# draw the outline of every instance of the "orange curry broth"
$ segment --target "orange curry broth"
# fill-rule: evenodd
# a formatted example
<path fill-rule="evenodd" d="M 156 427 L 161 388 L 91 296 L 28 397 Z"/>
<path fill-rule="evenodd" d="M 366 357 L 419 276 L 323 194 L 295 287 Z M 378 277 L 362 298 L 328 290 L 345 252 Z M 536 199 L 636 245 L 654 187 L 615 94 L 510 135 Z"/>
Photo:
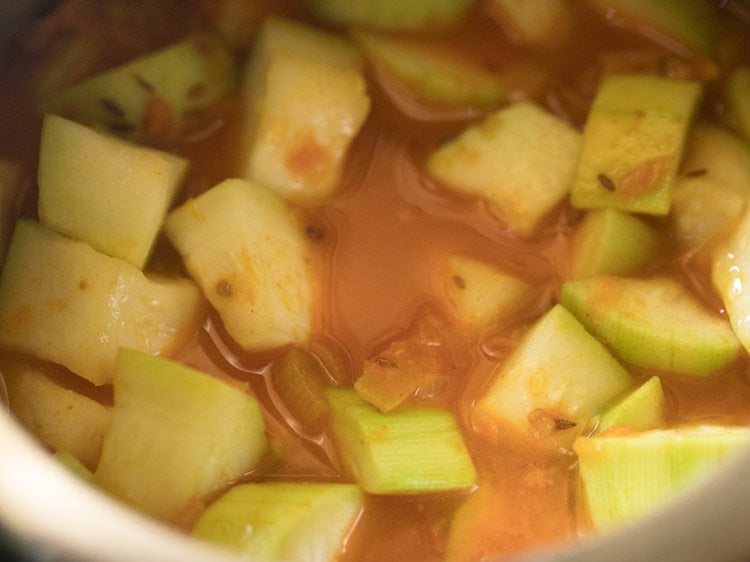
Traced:
<path fill-rule="evenodd" d="M 534 283 L 539 292 L 538 302 L 514 324 L 473 337 L 468 368 L 453 373 L 441 394 L 411 401 L 455 410 L 479 474 L 479 487 L 469 493 L 406 497 L 367 497 L 364 511 L 347 544 L 344 560 L 380 561 L 389 560 L 477 560 L 568 540 L 584 530 L 575 496 L 575 459 L 571 452 L 548 457 L 497 435 L 490 442 L 472 430 L 471 408 L 497 366 L 517 342 L 523 329 L 555 302 L 566 271 L 570 236 L 582 214 L 563 203 L 529 241 L 516 238 L 478 201 L 454 196 L 440 189 L 421 170 L 429 152 L 480 116 L 442 120 L 440 111 L 424 110 L 417 120 L 398 111 L 414 102 L 405 98 L 394 104 L 376 75 L 369 73 L 372 110 L 361 134 L 353 143 L 338 192 L 322 206 L 300 210 L 317 254 L 323 297 L 317 309 L 317 339 L 341 348 L 354 380 L 363 361 L 382 350 L 393 338 L 403 338 L 425 305 L 445 316 L 452 314 L 436 270 L 446 255 L 459 251 L 490 261 Z M 216 315 L 176 358 L 224 379 L 247 385 L 263 404 L 270 436 L 280 454 L 247 477 L 345 480 L 335 449 L 325 434 L 311 434 L 290 419 L 267 377 L 277 352 L 253 355 L 241 351 L 225 334 Z M 600 49 L 655 47 L 630 34 L 606 26 L 598 17 L 583 12 L 579 21 L 586 27 L 564 50 L 538 55 L 551 68 L 548 85 L 538 100 L 581 127 L 593 90 L 591 77 Z M 670 408 L 669 422 L 750 423 L 750 389 L 745 358 L 726 372 L 704 380 L 665 374 L 663 380 Z M 237 173 L 242 122 L 242 106 L 238 97 L 223 101 L 210 119 L 178 141 L 173 150 L 192 161 L 182 198 L 196 194 Z M 18 55 L 10 57 L 0 79 L 0 156 L 22 160 L 31 185 L 35 174 L 40 119 L 33 111 L 29 69 L 39 61 Z M 478 9 L 466 24 L 446 37 L 458 52 L 469 54 L 500 70 L 521 51 L 504 40 L 500 28 Z M 666 248 L 653 270 L 672 273 L 696 289 L 696 294 L 716 310 L 703 263 L 689 256 L 676 256 Z M 170 271 L 181 270 L 176 253 L 161 239 L 150 267 Z M 64 373 L 57 376 L 78 390 L 107 401 L 109 390 L 95 390 Z M 716 86 L 709 86 L 703 110 L 707 118 L 716 114 Z M 35 197 L 31 189 L 22 213 L 34 217 Z M 177 523 L 186 527 L 202 506 L 196 506 Z M 666 222 L 650 218 L 654 227 L 664 229 Z M 638 382 L 653 373 L 634 373 Z M 749 45 L 740 41 L 747 54 Z"/>

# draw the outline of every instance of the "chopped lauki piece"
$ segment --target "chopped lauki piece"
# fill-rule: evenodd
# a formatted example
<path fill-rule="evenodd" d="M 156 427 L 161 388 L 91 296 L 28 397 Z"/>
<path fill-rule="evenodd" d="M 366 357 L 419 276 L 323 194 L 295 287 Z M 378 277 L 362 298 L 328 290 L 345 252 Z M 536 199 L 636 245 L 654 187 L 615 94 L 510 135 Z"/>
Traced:
<path fill-rule="evenodd" d="M 490 115 L 438 149 L 428 158 L 427 171 L 441 184 L 460 193 L 482 197 L 489 201 L 491 209 L 518 235 L 526 237 L 531 235 L 545 216 L 566 197 L 570 189 L 580 148 L 581 136 L 572 126 L 531 102 L 518 102 Z"/>
<path fill-rule="evenodd" d="M 447 258 L 443 273 L 445 292 L 460 316 L 478 329 L 510 320 L 531 304 L 536 294 L 533 287 L 528 283 L 487 263 L 464 255 L 454 254 Z"/>
<path fill-rule="evenodd" d="M 0 282 L 0 346 L 60 364 L 96 385 L 110 383 L 117 349 L 124 346 L 155 354 L 170 354 L 190 338 L 205 317 L 206 306 L 198 288 L 190 280 L 148 277 L 130 263 L 98 253 L 86 243 L 66 238 L 31 220 L 23 219 L 17 223 Z"/>
<path fill-rule="evenodd" d="M 401 38 L 361 31 L 357 31 L 353 35 L 374 65 L 392 76 L 414 96 L 421 101 L 432 104 L 463 107 L 486 107 L 497 103 L 504 98 L 508 90 L 501 73 L 488 71 L 480 68 L 448 51 L 442 51 Z"/>
<path fill-rule="evenodd" d="M 672 50 L 683 56 L 701 55 L 712 57 L 715 53 L 718 40 L 717 27 L 717 15 L 711 2 L 704 0 L 661 0 L 657 1 L 649 0 L 587 0 L 589 4 L 604 15 L 611 22 L 618 26 L 627 28 L 654 39 L 661 45 L 666 45 Z"/>
<path fill-rule="evenodd" d="M 173 45 L 120 66 L 85 79 L 50 97 L 42 103 L 42 111 L 64 116 L 87 125 L 98 126 L 114 134 L 138 141 L 161 141 L 178 133 L 199 111 L 203 110 L 226 94 L 236 84 L 236 67 L 231 54 L 221 42 L 208 35 L 196 35 Z"/>
<path fill-rule="evenodd" d="M 102 253 L 125 260 L 142 270 L 147 260 L 167 212 L 188 169 L 188 161 L 165 152 L 128 143 L 120 139 L 105 135 L 87 127 L 55 115 L 46 115 L 42 131 L 38 174 L 39 194 L 39 216 L 42 224 L 68 237 L 84 241 Z"/>
<path fill-rule="evenodd" d="M 292 343 L 304 343 L 310 335 L 313 297 L 312 279 L 308 270 L 309 250 L 300 226 L 281 197 L 273 191 L 241 179 L 228 179 L 170 213 L 165 224 L 165 232 L 183 258 L 186 268 L 219 314 L 229 335 L 241 346 L 250 351 L 269 349 Z"/>
<path fill-rule="evenodd" d="M 297 482 L 262 482 L 236 485 L 203 512 L 191 531 L 194 537 L 220 545 L 257 560 L 268 562 L 334 562 L 344 548 L 346 539 L 362 510 L 364 497 L 360 488 L 354 484 Z"/>
<path fill-rule="evenodd" d="M 653 376 L 639 387 L 608 408 L 600 415 L 597 430 L 601 432 L 611 427 L 625 427 L 639 431 L 643 431 L 662 428 L 665 424 L 666 410 L 666 401 L 659 376 Z"/>
<path fill-rule="evenodd" d="M 204 500 L 255 467 L 268 450 L 264 422 L 258 402 L 242 388 L 181 364 L 133 350 L 121 349 L 117 356 L 114 380 L 114 406 L 111 419 L 105 435 L 101 458 L 95 473 L 96 482 L 109 492 L 163 520 L 172 520 L 194 502 Z"/>
<path fill-rule="evenodd" d="M 495 371 L 492 383 L 478 401 L 473 413 L 473 422 L 479 431 L 489 435 L 508 429 L 544 448 L 570 447 L 576 437 L 592 429 L 595 415 L 630 386 L 631 378 L 629 374 L 596 338 L 589 334 L 573 315 L 560 305 L 556 305 L 532 326 L 519 345 Z"/>
<path fill-rule="evenodd" d="M 727 82 L 725 95 L 731 116 L 735 119 L 738 128 L 747 140 L 750 141 L 750 67 L 744 66 L 736 69 L 732 74 Z"/>
<path fill-rule="evenodd" d="M 731 325 L 735 333 L 746 350 L 750 350 L 750 324 L 747 320 L 750 315 L 750 294 L 747 289 L 750 284 L 750 207 L 746 208 L 740 219 L 739 223 L 729 237 L 721 242 L 714 250 L 711 268 L 711 281 L 716 291 L 723 301 Z"/>
<path fill-rule="evenodd" d="M 519 43 L 533 47 L 555 47 L 564 42 L 572 28 L 573 20 L 571 10 L 572 6 L 567 0 L 491 0 L 487 6 L 509 30 L 512 39 L 516 39 Z"/>
<path fill-rule="evenodd" d="M 476 472 L 455 418 L 450 412 L 438 409 L 411 407 L 399 409 L 389 413 L 382 413 L 352 390 L 342 389 L 329 389 L 328 394 L 333 410 L 331 424 L 341 457 L 363 489 L 371 494 L 410 494 L 469 489 L 476 484 Z"/>
<path fill-rule="evenodd" d="M 105 428 L 110 416 L 110 409 L 90 398 L 61 385 L 42 371 L 22 364 L 12 364 L 3 369 L 11 410 L 26 428 L 34 434 L 46 445 L 55 451 L 65 451 L 74 456 L 89 469 L 95 468 L 100 456 Z"/>
<path fill-rule="evenodd" d="M 636 272 L 644 267 L 655 257 L 658 246 L 658 238 L 654 229 L 638 217 L 613 209 L 602 209 L 588 212 L 574 233 L 571 244 L 571 279 L 580 279 L 603 273 L 624 275 Z"/>
<path fill-rule="evenodd" d="M 630 365 L 698 376 L 710 375 L 729 365 L 738 357 L 741 346 L 726 319 L 708 309 L 691 295 L 688 290 L 675 280 L 665 277 L 638 279 L 603 275 L 582 280 L 568 282 L 563 286 L 561 301 L 590 332 L 606 343 L 618 357 Z"/>
<path fill-rule="evenodd" d="M 571 194 L 571 201 L 574 207 L 586 209 L 613 208 L 625 211 L 665 216 L 670 210 L 671 192 L 682 154 L 685 140 L 691 120 L 702 91 L 701 83 L 692 81 L 676 80 L 643 74 L 607 76 L 602 82 L 591 107 L 583 135 L 583 143 Z"/>
<path fill-rule="evenodd" d="M 321 364 L 313 355 L 295 346 L 272 364 L 271 376 L 274 388 L 284 405 L 290 412 L 305 428 L 316 429 L 321 429 L 327 420 L 330 409 L 325 392 L 326 375 Z"/>
<path fill-rule="evenodd" d="M 269 16 L 265 21 L 245 70 L 244 87 L 247 120 L 243 141 L 243 177 L 274 189 L 287 199 L 298 201 L 316 201 L 328 197 L 337 187 L 349 145 L 359 131 L 369 111 L 370 103 L 362 70 L 364 59 L 357 49 L 347 39 L 289 20 Z"/>
<path fill-rule="evenodd" d="M 676 180 L 672 197 L 672 209 L 670 215 L 672 229 L 681 247 L 688 249 L 696 248 L 709 242 L 733 225 L 742 214 L 750 194 L 750 145 L 731 130 L 701 122 L 692 128 L 681 167 L 681 174 Z"/>
<path fill-rule="evenodd" d="M 354 25 L 370 28 L 394 31 L 423 31 L 445 28 L 460 22 L 469 10 L 473 0 L 424 0 L 406 3 L 396 0 L 361 0 L 355 3 L 348 0 L 313 0 L 312 6 L 316 15 L 332 23 L 343 25 Z"/>
<path fill-rule="evenodd" d="M 577 439 L 573 448 L 577 454 L 583 494 L 594 526 L 600 531 L 609 530 L 653 511 L 708 476 L 730 458 L 750 446 L 750 428 L 700 426 L 698 427 L 605 435 Z"/>

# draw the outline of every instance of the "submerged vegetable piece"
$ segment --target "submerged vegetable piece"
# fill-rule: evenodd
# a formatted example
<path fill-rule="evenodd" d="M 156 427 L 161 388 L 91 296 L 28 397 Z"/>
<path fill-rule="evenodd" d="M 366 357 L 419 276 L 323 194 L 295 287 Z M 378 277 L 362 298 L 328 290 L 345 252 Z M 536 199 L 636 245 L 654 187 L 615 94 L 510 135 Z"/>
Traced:
<path fill-rule="evenodd" d="M 601 431 L 613 427 L 625 427 L 640 431 L 662 428 L 665 424 L 666 402 L 659 376 L 653 376 L 635 390 L 628 394 L 619 401 L 605 410 L 599 418 L 597 429 Z"/>
<path fill-rule="evenodd" d="M 566 122 L 530 102 L 519 102 L 490 115 L 481 123 L 471 126 L 455 139 L 445 144 L 431 155 L 427 163 L 427 170 L 436 179 L 447 187 L 462 193 L 487 198 L 494 212 L 515 232 L 521 236 L 531 236 L 545 216 L 564 199 L 570 188 L 580 147 L 580 134 Z"/>
<path fill-rule="evenodd" d="M 343 460 L 364 490 L 373 494 L 409 494 L 468 489 L 476 484 L 476 473 L 453 414 L 445 410 L 412 407 L 400 409 L 389 413 L 382 413 L 358 396 L 356 392 L 344 389 L 329 389 L 328 394 L 333 409 L 332 428 Z"/>
<path fill-rule="evenodd" d="M 391 74 L 415 96 L 422 101 L 433 104 L 466 107 L 483 107 L 492 105 L 504 99 L 508 89 L 500 73 L 486 71 L 448 52 L 429 48 L 401 38 L 359 31 L 354 33 L 354 37 L 363 47 L 369 59 L 375 64 Z"/>
<path fill-rule="evenodd" d="M 712 283 L 723 302 L 733 330 L 746 350 L 750 350 L 750 324 L 747 320 L 750 315 L 750 293 L 747 289 L 750 284 L 750 208 L 746 208 L 736 228 L 729 238 L 723 240 L 721 244 L 717 246 L 713 254 L 711 277 Z"/>
<path fill-rule="evenodd" d="M 5 255 L 9 242 L 21 198 L 22 182 L 22 175 L 23 171 L 20 164 L 10 160 L 0 159 L 0 264 L 4 261 Z"/>
<path fill-rule="evenodd" d="M 462 317 L 479 329 L 509 320 L 530 305 L 535 295 L 533 287 L 528 283 L 484 262 L 462 255 L 450 255 L 447 260 L 444 271 L 444 284 L 447 296 Z"/>
<path fill-rule="evenodd" d="M 673 203 L 670 215 L 673 231 L 682 248 L 696 248 L 709 242 L 733 225 L 742 214 L 750 194 L 750 145 L 730 130 L 702 122 L 692 128 L 682 165 L 682 172 L 676 181 L 673 193 Z"/>
<path fill-rule="evenodd" d="M 3 369 L 11 410 L 23 424 L 45 444 L 56 451 L 65 451 L 74 456 L 88 468 L 93 469 L 99 460 L 105 428 L 110 416 L 110 409 L 88 397 L 64 387 L 40 370 L 23 365 L 10 365 Z"/>
<path fill-rule="evenodd" d="M 608 76 L 604 79 L 593 102 L 584 131 L 583 144 L 571 195 L 571 201 L 574 207 L 587 209 L 610 208 L 655 215 L 666 215 L 670 208 L 670 194 L 681 157 L 683 144 L 702 89 L 698 82 L 675 80 L 642 74 Z"/>
<path fill-rule="evenodd" d="M 572 4 L 567 0 L 491 0 L 487 5 L 510 30 L 512 34 L 520 43 L 534 47 L 554 47 L 560 45 L 567 37 L 572 28 L 572 15 L 571 10 Z"/>
<path fill-rule="evenodd" d="M 726 319 L 710 311 L 679 283 L 669 278 L 632 279 L 603 275 L 565 284 L 562 290 L 561 301 L 591 333 L 600 338 L 624 361 L 635 366 L 699 376 L 710 375 L 724 368 L 737 358 L 741 347 Z"/>
<path fill-rule="evenodd" d="M 730 77 L 726 85 L 726 99 L 729 106 L 729 110 L 736 121 L 738 127 L 746 139 L 750 141 L 750 67 L 744 66 L 736 69 Z"/>
<path fill-rule="evenodd" d="M 309 250 L 300 228 L 284 201 L 272 191 L 240 179 L 228 179 L 170 213 L 165 224 L 165 232 L 180 253 L 187 269 L 219 314 L 229 335 L 242 347 L 251 351 L 263 350 L 306 341 L 310 334 L 313 297 L 311 274 L 308 270 Z"/>
<path fill-rule="evenodd" d="M 385 30 L 401 31 L 433 30 L 447 27 L 457 23 L 463 19 L 472 4 L 472 0 L 426 0 L 405 3 L 398 0 L 361 0 L 357 2 L 346 0 L 313 0 L 312 5 L 316 15 L 330 22 L 345 25 L 356 25 L 368 28 L 377 28 Z"/>
<path fill-rule="evenodd" d="M 588 0 L 589 4 L 602 13 L 609 20 L 667 45 L 682 55 L 697 54 L 711 57 L 715 54 L 718 37 L 718 26 L 717 15 L 711 2 L 704 0 Z"/>
<path fill-rule="evenodd" d="M 369 111 L 370 103 L 362 70 L 363 58 L 353 45 L 343 38 L 285 19 L 270 16 L 265 21 L 245 72 L 245 93 L 247 109 L 247 120 L 243 143 L 243 177 L 274 189 L 286 198 L 301 201 L 321 200 L 330 195 L 337 186 L 348 147 L 359 131 Z"/>
<path fill-rule="evenodd" d="M 198 520 L 192 531 L 193 536 L 224 546 L 255 559 L 270 562 L 333 562 L 344 548 L 346 538 L 362 510 L 364 496 L 357 485 L 336 483 L 267 482 L 237 485 L 207 508 Z"/>
<path fill-rule="evenodd" d="M 648 224 L 635 216 L 612 209 L 604 209 L 596 211 L 590 211 L 581 222 L 572 239 L 571 252 L 571 279 L 580 279 L 603 273 L 624 275 L 636 272 L 648 264 L 656 255 L 658 244 L 658 238 L 654 229 Z"/>
<path fill-rule="evenodd" d="M 193 502 L 204 499 L 255 467 L 267 450 L 264 422 L 258 402 L 243 389 L 181 364 L 132 350 L 122 349 L 118 352 L 114 380 L 114 406 L 104 442 L 101 458 L 95 474 L 96 480 L 104 489 L 160 519 L 172 520 Z"/>
<path fill-rule="evenodd" d="M 597 530 L 602 531 L 610 529 L 653 511 L 708 476 L 731 457 L 750 446 L 750 429 L 708 426 L 644 432 L 639 434 L 618 434 L 577 439 L 574 448 L 578 456 L 580 475 L 588 511 Z"/>
<path fill-rule="evenodd" d="M 87 242 L 95 249 L 110 256 L 125 260 L 142 269 L 146 262 L 166 214 L 188 169 L 188 161 L 168 153 L 134 145 L 102 134 L 72 121 L 53 115 L 46 115 L 42 132 L 38 175 L 39 191 L 39 217 L 44 225 L 69 237 Z"/>
<path fill-rule="evenodd" d="M 309 353 L 299 348 L 293 348 L 273 363 L 271 375 L 275 389 L 285 406 L 292 414 L 298 420 L 306 427 L 314 429 L 320 429 L 326 421 L 330 411 L 330 407 L 326 398 L 324 385 L 326 378 L 322 365 Z"/>
<path fill-rule="evenodd" d="M 205 304 L 197 287 L 188 280 L 147 277 L 130 263 L 94 251 L 88 244 L 66 238 L 31 220 L 22 219 L 17 224 L 0 281 L 0 346 L 61 364 L 98 386 L 110 382 L 118 347 L 126 346 L 150 353 L 169 354 L 190 338 L 205 316 Z"/>
<path fill-rule="evenodd" d="M 569 447 L 576 437 L 591 429 L 593 417 L 631 384 L 630 375 L 609 353 L 601 343 L 586 331 L 573 315 L 560 305 L 556 305 L 533 326 L 510 356 L 495 370 L 492 383 L 476 404 L 473 421 L 481 432 L 493 434 L 508 427 L 539 445 L 548 448 Z"/>
<path fill-rule="evenodd" d="M 50 96 L 42 105 L 42 112 L 58 114 L 88 125 L 97 125 L 117 135 L 140 141 L 162 140 L 173 136 L 190 123 L 197 113 L 205 109 L 226 94 L 236 84 L 236 67 L 231 54 L 221 42 L 208 35 L 196 35 L 166 48 L 139 58 L 131 62 L 83 80 L 57 94 Z"/>

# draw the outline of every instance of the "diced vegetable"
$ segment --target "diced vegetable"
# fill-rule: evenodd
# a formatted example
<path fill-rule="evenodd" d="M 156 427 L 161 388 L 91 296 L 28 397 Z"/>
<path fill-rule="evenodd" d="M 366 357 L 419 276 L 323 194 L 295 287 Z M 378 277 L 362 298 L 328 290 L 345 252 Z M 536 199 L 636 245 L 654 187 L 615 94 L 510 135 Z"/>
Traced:
<path fill-rule="evenodd" d="M 514 37 L 522 44 L 534 47 L 554 47 L 560 45 L 567 37 L 572 28 L 571 3 L 567 0 L 490 0 L 487 5 L 509 29 Z"/>
<path fill-rule="evenodd" d="M 19 163 L 8 160 L 0 159 L 0 264 L 4 260 L 9 241 L 13 230 L 13 226 L 18 210 L 22 184 L 22 169 Z"/>
<path fill-rule="evenodd" d="M 655 257 L 658 246 L 658 237 L 653 228 L 645 222 L 634 216 L 612 208 L 588 212 L 573 236 L 571 250 L 571 279 L 579 279 L 603 273 L 624 275 L 639 271 Z"/>
<path fill-rule="evenodd" d="M 433 104 L 464 107 L 486 107 L 497 103 L 505 97 L 508 89 L 500 73 L 487 71 L 446 51 L 435 50 L 401 38 L 359 31 L 354 33 L 354 37 L 362 46 L 367 56 L 374 64 L 393 76 L 421 101 Z"/>
<path fill-rule="evenodd" d="M 332 427 L 342 458 L 364 490 L 374 494 L 389 494 L 420 493 L 466 489 L 476 485 L 476 473 L 454 416 L 448 411 L 425 408 L 405 408 L 384 414 L 358 396 L 356 392 L 344 389 L 330 389 L 328 394 L 333 410 Z"/>
<path fill-rule="evenodd" d="M 599 418 L 598 430 L 602 431 L 612 427 L 625 427 L 640 431 L 662 428 L 665 424 L 666 402 L 659 376 L 653 376 L 640 386 L 603 412 Z"/>
<path fill-rule="evenodd" d="M 55 453 L 54 457 L 59 463 L 73 475 L 85 482 L 90 483 L 94 483 L 94 475 L 83 463 L 72 454 L 63 450 L 59 450 Z"/>
<path fill-rule="evenodd" d="M 479 329 L 508 320 L 532 303 L 535 293 L 532 286 L 519 278 L 504 272 L 484 262 L 462 255 L 455 254 L 448 257 L 443 275 L 446 294 L 461 316 Z"/>
<path fill-rule="evenodd" d="M 562 306 L 556 305 L 532 327 L 519 345 L 494 373 L 492 383 L 477 403 L 474 412 L 474 422 L 482 432 L 497 432 L 507 427 L 543 447 L 552 448 L 571 446 L 575 438 L 591 429 L 594 415 L 627 389 L 631 382 L 630 375 L 609 353 L 601 343 L 587 332 L 581 324 Z"/>
<path fill-rule="evenodd" d="M 714 287 L 724 304 L 733 330 L 746 350 L 750 350 L 750 324 L 746 321 L 750 314 L 750 293 L 746 290 L 750 281 L 750 208 L 746 208 L 734 232 L 715 249 L 712 262 L 711 279 Z"/>
<path fill-rule="evenodd" d="M 278 195 L 269 190 L 240 179 L 228 179 L 170 213 L 165 224 L 165 232 L 182 256 L 187 269 L 219 314 L 229 335 L 247 350 L 261 350 L 307 341 L 310 332 L 313 296 L 312 281 L 308 270 L 309 250 L 301 230 L 290 210 Z"/>
<path fill-rule="evenodd" d="M 118 352 L 114 380 L 114 406 L 110 423 L 106 432 L 100 462 L 95 473 L 96 482 L 113 494 L 161 519 L 171 520 L 190 505 L 221 489 L 253 468 L 268 450 L 263 418 L 257 401 L 243 389 L 181 364 L 128 349 L 122 349 Z"/>
<path fill-rule="evenodd" d="M 271 483 L 254 483 L 237 485 L 204 511 L 191 532 L 194 536 L 235 550 L 254 559 L 270 562 L 333 562 L 343 549 L 346 538 L 363 507 L 363 495 L 358 486 L 350 484 L 328 483 L 297 483 L 275 482 Z"/>
<path fill-rule="evenodd" d="M 345 0 L 313 0 L 313 10 L 319 17 L 336 24 L 352 25 L 396 31 L 434 30 L 447 27 L 461 21 L 472 4 L 472 0 L 424 0 L 406 3 L 395 0 L 363 0 L 356 2 Z"/>
<path fill-rule="evenodd" d="M 699 376 L 714 374 L 738 358 L 740 345 L 726 320 L 708 309 L 698 301 L 679 283 L 669 278 L 631 279 L 604 275 L 564 284 L 562 291 L 561 301 L 591 333 L 603 340 L 618 356 L 631 365 Z"/>
<path fill-rule="evenodd" d="M 320 429 L 327 420 L 330 409 L 325 391 L 326 376 L 321 365 L 316 358 L 300 348 L 292 348 L 279 359 L 274 362 L 272 370 L 272 380 L 276 391 L 283 402 L 295 418 L 301 422 L 305 427 Z"/>
<path fill-rule="evenodd" d="M 746 139 L 750 141 L 750 67 L 745 66 L 737 68 L 730 77 L 726 85 L 726 97 L 729 108 L 732 115 L 736 121 L 738 127 Z"/>
<path fill-rule="evenodd" d="M 682 165 L 682 174 L 676 179 L 671 216 L 672 228 L 682 248 L 696 248 L 710 241 L 736 223 L 743 211 L 750 193 L 750 145 L 731 131 L 717 126 L 701 123 L 692 128 Z"/>
<path fill-rule="evenodd" d="M 129 263 L 97 252 L 85 243 L 66 238 L 33 221 L 25 219 L 18 222 L 8 253 L 0 284 L 0 346 L 61 364 L 77 374 L 98 385 L 110 383 L 117 349 L 123 346 L 135 348 L 150 353 L 169 353 L 184 343 L 197 329 L 205 314 L 205 306 L 199 290 L 189 280 L 150 278 Z"/>
<path fill-rule="evenodd" d="M 46 115 L 42 132 L 38 177 L 39 189 L 39 217 L 43 224 L 69 237 L 87 242 L 98 251 L 129 262 L 139 268 L 143 268 L 168 210 L 188 169 L 188 161 L 171 154 L 130 144 L 54 115 Z"/>
<path fill-rule="evenodd" d="M 236 67 L 231 54 L 219 41 L 209 35 L 196 35 L 166 48 L 139 58 L 129 63 L 90 77 L 48 98 L 42 105 L 42 112 L 61 115 L 87 125 L 98 125 L 112 133 L 131 139 L 143 141 L 161 140 L 173 136 L 191 122 L 195 115 L 225 95 L 236 84 Z"/>
<path fill-rule="evenodd" d="M 432 154 L 427 163 L 428 172 L 445 186 L 462 193 L 486 198 L 496 214 L 521 236 L 531 236 L 542 220 L 569 192 L 580 147 L 580 134 L 566 122 L 530 102 L 519 102 L 492 114 L 479 124 L 471 126 L 458 137 L 444 145 Z"/>
<path fill-rule="evenodd" d="M 302 201 L 320 200 L 330 195 L 337 185 L 349 145 L 360 129 L 369 111 L 370 103 L 362 70 L 363 58 L 353 45 L 343 38 L 285 19 L 271 17 L 266 19 L 252 55 L 245 69 L 245 89 L 247 121 L 243 144 L 243 177 L 276 190 L 286 198 Z"/>
<path fill-rule="evenodd" d="M 579 459 L 580 477 L 590 516 L 596 528 L 602 532 L 651 512 L 709 475 L 724 462 L 750 445 L 750 430 L 746 428 L 712 427 L 695 427 L 682 429 L 650 431 L 638 434 L 617 434 L 577 439 L 574 447 Z"/>
<path fill-rule="evenodd" d="M 582 148 L 571 195 L 572 205 L 578 208 L 592 209 L 609 207 L 626 211 L 666 216 L 670 208 L 670 194 L 681 157 L 683 144 L 702 89 L 698 82 L 675 80 L 642 74 L 609 76 L 604 79 L 593 102 L 584 131 Z"/>
<path fill-rule="evenodd" d="M 45 444 L 56 451 L 64 451 L 73 455 L 88 468 L 93 469 L 99 460 L 105 428 L 110 416 L 109 408 L 79 393 L 64 387 L 40 370 L 23 365 L 15 365 L 3 369 L 11 410 L 23 424 Z"/>
<path fill-rule="evenodd" d="M 638 32 L 654 39 L 682 55 L 697 54 L 711 57 L 715 54 L 718 37 L 717 15 L 711 2 L 704 0 L 588 0 L 589 4 L 615 23 Z"/>

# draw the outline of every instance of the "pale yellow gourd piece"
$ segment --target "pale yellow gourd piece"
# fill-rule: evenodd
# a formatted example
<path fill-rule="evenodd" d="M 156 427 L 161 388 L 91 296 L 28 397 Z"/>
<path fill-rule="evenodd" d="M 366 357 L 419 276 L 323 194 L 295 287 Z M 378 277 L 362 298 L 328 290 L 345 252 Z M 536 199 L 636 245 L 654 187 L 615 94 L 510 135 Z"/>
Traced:
<path fill-rule="evenodd" d="M 169 215 L 164 231 L 180 253 L 187 269 L 219 314 L 229 335 L 241 346 L 251 352 L 307 341 L 311 328 L 313 295 L 312 278 L 308 270 L 309 252 L 305 238 L 290 210 L 279 195 L 270 190 L 240 179 L 230 179 L 223 182 L 196 198 L 188 201 Z"/>

